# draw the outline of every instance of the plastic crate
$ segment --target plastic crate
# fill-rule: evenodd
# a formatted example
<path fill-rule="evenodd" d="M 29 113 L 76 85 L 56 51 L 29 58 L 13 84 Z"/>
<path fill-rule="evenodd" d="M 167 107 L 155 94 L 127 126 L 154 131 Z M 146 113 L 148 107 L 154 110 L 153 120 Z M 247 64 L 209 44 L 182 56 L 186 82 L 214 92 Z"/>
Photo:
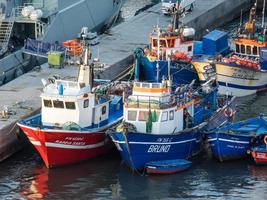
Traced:
<path fill-rule="evenodd" d="M 51 51 L 49 52 L 48 53 L 48 63 L 49 67 L 62 68 L 63 68 L 64 60 L 64 54 L 63 52 Z"/>

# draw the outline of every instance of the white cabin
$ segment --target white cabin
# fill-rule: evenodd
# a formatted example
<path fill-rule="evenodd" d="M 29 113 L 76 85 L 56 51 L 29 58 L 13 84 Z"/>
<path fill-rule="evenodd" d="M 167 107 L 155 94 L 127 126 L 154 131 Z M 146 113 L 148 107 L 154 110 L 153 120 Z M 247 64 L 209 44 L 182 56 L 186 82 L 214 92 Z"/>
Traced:
<path fill-rule="evenodd" d="M 176 95 L 172 95 L 168 86 L 168 81 L 162 81 L 162 83 L 157 83 L 135 82 L 133 88 L 133 93 L 126 100 L 124 107 L 124 120 L 129 123 L 134 125 L 139 133 L 162 134 L 169 134 L 176 133 L 184 129 L 184 113 L 185 107 L 193 118 L 194 112 L 194 99 L 189 99 L 182 104 L 179 103 L 179 101 L 184 101 L 184 99 L 179 99 Z M 149 121 L 149 117 L 152 122 L 151 130 L 148 132 L 147 128 Z"/>
<path fill-rule="evenodd" d="M 91 128 L 98 127 L 102 124 L 108 121 L 109 113 L 110 100 L 108 99 L 109 97 L 102 96 L 98 96 L 91 92 L 91 78 L 90 72 L 91 68 L 88 63 L 89 55 L 89 49 L 86 49 L 84 59 L 84 64 L 80 66 L 79 74 L 77 81 L 72 81 L 56 80 L 48 85 L 44 80 L 43 82 L 45 86 L 41 95 L 42 101 L 42 122 L 44 126 L 55 127 L 63 127 L 69 124 L 75 124 L 82 128 Z"/>
<path fill-rule="evenodd" d="M 98 125 L 103 121 L 108 119 L 109 111 L 109 100 L 103 99 L 97 100 L 95 94 L 91 93 L 89 86 L 83 87 L 84 85 L 77 82 L 60 80 L 56 80 L 55 83 L 50 84 L 45 87 L 43 92 L 41 96 L 42 100 L 42 122 L 44 126 L 53 126 L 60 127 L 67 123 L 74 123 L 78 124 L 82 128 Z M 59 94 L 61 93 L 59 88 L 63 86 L 63 94 Z M 99 103 L 100 100 L 104 103 Z"/>

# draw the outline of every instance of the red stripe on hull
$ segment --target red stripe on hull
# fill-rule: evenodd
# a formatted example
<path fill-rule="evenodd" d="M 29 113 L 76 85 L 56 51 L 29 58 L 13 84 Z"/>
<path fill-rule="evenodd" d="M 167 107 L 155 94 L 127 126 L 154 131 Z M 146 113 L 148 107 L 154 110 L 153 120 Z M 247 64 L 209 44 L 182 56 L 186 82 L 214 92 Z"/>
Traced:
<path fill-rule="evenodd" d="M 252 157 L 253 157 L 256 164 L 267 164 L 267 153 L 261 152 L 257 152 L 253 151 L 252 153 Z"/>
<path fill-rule="evenodd" d="M 112 146 L 110 141 L 106 136 L 104 131 L 92 133 L 93 132 L 61 132 L 57 130 L 54 132 L 47 132 L 44 130 L 32 129 L 28 127 L 22 126 L 20 127 L 37 150 L 42 158 L 45 164 L 48 168 L 63 165 L 74 163 L 86 160 L 92 158 L 96 157 L 107 152 Z"/>
<path fill-rule="evenodd" d="M 149 174 L 172 174 L 184 171 L 187 169 L 183 169 L 171 170 L 160 170 L 148 168 L 147 167 L 146 172 Z"/>

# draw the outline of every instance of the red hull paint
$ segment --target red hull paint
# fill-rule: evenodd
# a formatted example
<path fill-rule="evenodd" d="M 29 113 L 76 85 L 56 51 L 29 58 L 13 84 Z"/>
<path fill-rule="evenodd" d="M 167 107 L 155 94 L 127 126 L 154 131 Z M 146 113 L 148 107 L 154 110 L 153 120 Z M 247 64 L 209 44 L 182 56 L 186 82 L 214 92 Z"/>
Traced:
<path fill-rule="evenodd" d="M 149 174 L 172 174 L 180 172 L 187 170 L 186 169 L 180 170 L 168 170 L 164 171 L 166 170 L 162 170 L 152 169 L 149 168 L 145 171 Z"/>
<path fill-rule="evenodd" d="M 96 157 L 107 152 L 111 148 L 111 144 L 110 140 L 106 136 L 104 130 L 100 132 L 64 132 L 58 131 L 60 130 L 50 131 L 30 128 L 30 127 L 20 125 L 21 128 L 31 142 L 37 150 L 42 158 L 45 164 L 48 168 L 63 165 L 79 162 L 85 160 Z"/>
<path fill-rule="evenodd" d="M 260 152 L 252 151 L 252 154 L 251 154 L 254 159 L 255 163 L 258 164 L 267 164 L 267 153 L 263 152 Z"/>

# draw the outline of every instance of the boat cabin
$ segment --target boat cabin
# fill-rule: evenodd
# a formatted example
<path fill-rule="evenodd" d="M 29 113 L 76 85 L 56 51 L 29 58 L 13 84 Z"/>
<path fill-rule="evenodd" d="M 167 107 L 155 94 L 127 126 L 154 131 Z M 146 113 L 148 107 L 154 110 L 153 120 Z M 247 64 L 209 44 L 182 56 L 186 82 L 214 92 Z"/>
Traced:
<path fill-rule="evenodd" d="M 64 124 L 72 122 L 78 125 L 82 128 L 88 127 L 99 126 L 108 120 L 109 110 L 109 104 L 110 100 L 102 97 L 100 98 L 94 94 L 90 92 L 90 87 L 78 82 L 59 80 L 55 80 L 55 83 L 48 84 L 44 89 L 44 91 L 41 96 L 42 100 L 42 122 L 44 126 L 49 126 L 62 127 Z"/>
<path fill-rule="evenodd" d="M 174 55 L 176 51 L 177 52 L 182 52 L 188 56 L 191 57 L 193 56 L 193 50 L 194 42 L 193 38 L 195 34 L 195 33 L 194 29 L 190 28 L 185 28 L 180 32 L 173 32 L 172 28 L 171 30 L 165 32 L 156 30 L 153 31 L 150 36 L 150 41 L 151 49 L 157 52 L 158 50 L 158 43 L 159 45 L 160 55 L 167 58 L 168 55 Z"/>
<path fill-rule="evenodd" d="M 159 134 L 167 134 L 176 133 L 186 128 L 190 127 L 185 118 L 185 116 L 189 118 L 190 117 L 192 123 L 194 112 L 194 100 L 189 98 L 185 99 L 183 98 L 179 99 L 179 94 L 171 94 L 171 93 L 168 81 L 162 81 L 162 83 L 157 83 L 135 82 L 133 88 L 133 94 L 126 98 L 124 106 L 124 120 L 129 123 L 133 124 L 136 128 L 138 132 L 144 133 Z"/>
<path fill-rule="evenodd" d="M 267 43 L 265 42 L 259 42 L 255 40 L 248 39 L 244 39 L 238 39 L 234 41 L 235 45 L 235 52 L 237 55 L 253 57 L 259 57 L 260 53 L 260 48 L 266 47 L 267 45 Z"/>

